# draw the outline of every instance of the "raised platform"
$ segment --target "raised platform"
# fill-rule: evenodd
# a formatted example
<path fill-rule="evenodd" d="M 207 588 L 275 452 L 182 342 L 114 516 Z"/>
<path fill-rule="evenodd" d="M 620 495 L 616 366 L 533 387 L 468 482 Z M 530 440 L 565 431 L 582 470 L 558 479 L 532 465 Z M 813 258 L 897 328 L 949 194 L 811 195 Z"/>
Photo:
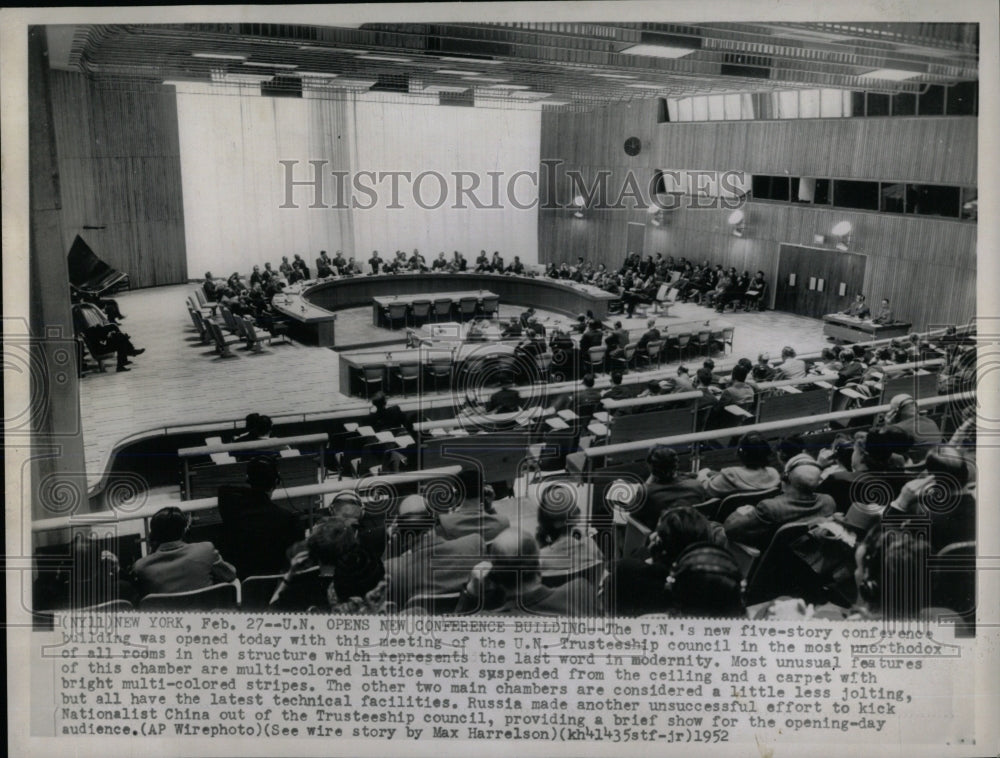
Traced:
<path fill-rule="evenodd" d="M 877 324 L 871 321 L 841 314 L 829 314 L 823 317 L 823 335 L 842 343 L 854 343 L 905 336 L 910 333 L 912 323 L 896 322 L 889 324 Z"/>

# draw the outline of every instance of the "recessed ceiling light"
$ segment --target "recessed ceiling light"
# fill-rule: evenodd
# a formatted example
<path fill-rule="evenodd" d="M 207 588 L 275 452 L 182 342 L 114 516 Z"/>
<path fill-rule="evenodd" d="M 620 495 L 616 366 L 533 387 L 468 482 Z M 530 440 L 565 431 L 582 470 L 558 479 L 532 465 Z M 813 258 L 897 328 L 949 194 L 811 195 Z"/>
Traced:
<path fill-rule="evenodd" d="M 510 82 L 509 78 L 490 77 L 480 76 L 464 76 L 463 79 L 467 81 L 474 82 L 499 83 Z"/>
<path fill-rule="evenodd" d="M 340 75 L 336 73 L 308 71 L 301 70 L 296 73 L 305 78 L 336 78 Z"/>
<path fill-rule="evenodd" d="M 269 68 L 292 69 L 297 69 L 297 64 L 276 63 L 253 61 L 245 61 L 243 65 L 248 66 Z"/>
<path fill-rule="evenodd" d="M 646 83 L 635 83 L 623 85 L 626 87 L 631 88 L 651 89 L 655 90 L 659 90 L 664 89 L 663 85 L 650 84 Z"/>
<path fill-rule="evenodd" d="M 227 60 L 234 60 L 245 61 L 249 57 L 245 55 L 235 54 L 211 53 L 192 53 L 192 57 L 201 58 Z"/>
<path fill-rule="evenodd" d="M 257 84 L 264 82 L 269 81 L 273 78 L 270 74 L 259 74 L 213 71 L 211 77 L 213 82 L 224 83 Z"/>
<path fill-rule="evenodd" d="M 469 87 L 452 86 L 444 85 L 431 85 L 424 88 L 421 92 L 430 93 L 450 92 L 459 93 L 468 91 Z"/>
<path fill-rule="evenodd" d="M 465 63 L 473 62 L 478 64 L 491 65 L 502 65 L 505 61 L 492 59 L 478 58 L 474 58 L 451 56 L 438 56 L 438 60 Z"/>
<path fill-rule="evenodd" d="M 495 84 L 485 88 L 486 89 L 511 90 L 531 90 L 530 86 L 525 85 L 507 84 Z"/>
<path fill-rule="evenodd" d="M 473 71 L 464 70 L 446 69 L 439 69 L 434 71 L 434 73 L 441 74 L 464 76 L 477 76 L 479 72 Z"/>
<path fill-rule="evenodd" d="M 647 44 L 638 44 L 629 47 L 621 51 L 621 54 L 652 57 L 673 58 L 679 58 L 694 52 L 693 48 L 678 47 L 670 46 Z"/>
<path fill-rule="evenodd" d="M 412 59 L 407 57 L 387 55 L 367 54 L 356 55 L 356 58 L 364 60 L 372 60 L 404 63 L 413 61 Z"/>
<path fill-rule="evenodd" d="M 629 80 L 636 79 L 639 77 L 632 75 L 615 74 L 601 73 L 595 73 L 594 76 L 611 79 L 618 79 Z"/>
<path fill-rule="evenodd" d="M 859 78 L 865 78 L 898 81 L 914 78 L 922 75 L 921 72 L 908 71 L 889 68 L 880 68 L 859 75 Z"/>

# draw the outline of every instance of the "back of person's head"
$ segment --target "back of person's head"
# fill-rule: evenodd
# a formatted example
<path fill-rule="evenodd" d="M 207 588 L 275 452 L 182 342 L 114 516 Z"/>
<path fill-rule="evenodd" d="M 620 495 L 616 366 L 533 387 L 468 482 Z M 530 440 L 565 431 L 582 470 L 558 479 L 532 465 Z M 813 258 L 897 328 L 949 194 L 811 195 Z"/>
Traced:
<path fill-rule="evenodd" d="M 737 366 L 741 366 L 745 368 L 749 371 L 753 366 L 752 362 L 749 358 L 743 357 L 737 361 Z"/>
<path fill-rule="evenodd" d="M 762 435 L 756 432 L 749 432 L 740 439 L 737 451 L 738 456 L 743 465 L 749 468 L 762 468 L 768 465 L 771 454 L 771 448 Z"/>
<path fill-rule="evenodd" d="M 593 388 L 595 385 L 595 379 L 593 375 L 588 373 L 582 377 L 582 382 L 585 387 L 589 388 Z"/>
<path fill-rule="evenodd" d="M 836 359 L 836 354 L 833 349 L 828 347 L 824 347 L 821 351 L 821 359 L 828 362 Z"/>
<path fill-rule="evenodd" d="M 338 556 L 345 553 L 357 544 L 357 539 L 355 527 L 343 519 L 335 517 L 329 517 L 316 524 L 311 531 L 307 540 L 307 550 L 312 561 L 316 564 L 322 566 L 334 566 Z"/>
<path fill-rule="evenodd" d="M 744 382 L 746 379 L 748 374 L 748 370 L 746 366 L 742 364 L 738 364 L 732 368 L 732 379 L 736 382 Z"/>
<path fill-rule="evenodd" d="M 867 462 L 879 466 L 887 465 L 893 453 L 897 452 L 900 441 L 898 430 L 894 432 L 888 426 L 881 426 L 869 431 L 864 437 L 863 448 L 864 457 Z"/>
<path fill-rule="evenodd" d="M 714 372 L 715 364 L 712 359 L 707 359 L 703 361 L 702 367 L 706 369 L 710 372 Z"/>
<path fill-rule="evenodd" d="M 819 463 L 808 454 L 800 453 L 789 460 L 785 467 L 785 476 L 790 486 L 802 494 L 812 494 L 820 484 L 822 469 Z"/>
<path fill-rule="evenodd" d="M 925 469 L 927 473 L 933 475 L 947 486 L 957 489 L 964 488 L 969 482 L 971 477 L 968 462 L 958 449 L 949 445 L 938 445 L 931 450 L 925 461 Z"/>
<path fill-rule="evenodd" d="M 383 564 L 381 559 L 359 545 L 354 544 L 337 553 L 333 562 L 333 588 L 338 600 L 342 601 L 356 597 L 362 598 L 379 584 L 385 573 Z"/>
<path fill-rule="evenodd" d="M 623 380 L 623 374 L 619 371 L 615 371 L 611 373 L 611 383 L 616 386 L 621 385 Z"/>
<path fill-rule="evenodd" d="M 377 409 L 384 409 L 387 404 L 387 397 L 383 392 L 379 391 L 372 396 L 370 401 L 373 406 Z"/>
<path fill-rule="evenodd" d="M 401 499 L 394 522 L 395 532 L 403 543 L 398 547 L 405 549 L 409 541 L 421 535 L 432 528 L 435 523 L 434 515 L 428 506 L 426 499 L 421 495 L 410 495 Z"/>
<path fill-rule="evenodd" d="M 617 329 L 621 329 L 622 327 L 622 322 L 619 320 L 614 322 L 614 328 Z"/>
<path fill-rule="evenodd" d="M 765 364 L 770 363 L 770 357 L 769 353 L 765 352 L 758 353 L 758 363 Z"/>
<path fill-rule="evenodd" d="M 673 449 L 665 445 L 655 445 L 650 451 L 647 456 L 647 463 L 650 473 L 658 479 L 664 480 L 668 480 L 674 477 L 678 464 L 677 454 Z"/>
<path fill-rule="evenodd" d="M 519 584 L 537 577 L 539 570 L 539 549 L 535 538 L 527 532 L 508 527 L 486 546 L 488 555 L 492 564 L 490 579 L 501 588 L 509 592 L 515 590 Z"/>
<path fill-rule="evenodd" d="M 924 583 L 922 579 L 926 574 L 930 547 L 925 537 L 905 528 L 888 528 L 880 522 L 872 527 L 856 550 L 856 568 L 855 575 L 859 598 L 885 618 L 895 619 L 913 617 L 924 608 Z"/>
<path fill-rule="evenodd" d="M 667 583 L 673 608 L 679 613 L 691 616 L 732 617 L 746 615 L 743 600 L 743 578 L 738 564 L 726 549 L 710 544 L 695 544 L 688 547 L 673 564 Z"/>
<path fill-rule="evenodd" d="M 860 344 L 854 344 L 851 349 L 852 354 L 855 359 L 860 360 L 864 359 L 866 353 L 866 349 L 864 345 Z"/>
<path fill-rule="evenodd" d="M 725 545 L 725 533 L 720 529 L 715 529 L 705 515 L 690 506 L 670 507 L 661 513 L 655 529 L 650 535 L 649 546 L 650 557 L 656 562 L 670 567 L 686 548 L 695 543 L 720 544 Z"/>
<path fill-rule="evenodd" d="M 170 506 L 161 509 L 154 514 L 150 520 L 149 541 L 157 545 L 166 542 L 181 540 L 188 529 L 189 520 L 188 515 L 175 506 Z"/>
<path fill-rule="evenodd" d="M 706 387 L 712 384 L 714 377 L 710 369 L 703 367 L 696 371 L 696 376 L 698 384 Z"/>
<path fill-rule="evenodd" d="M 251 488 L 271 492 L 277 485 L 280 477 L 276 463 L 272 457 L 264 456 L 256 456 L 247 463 L 247 482 Z"/>
<path fill-rule="evenodd" d="M 260 413 L 252 412 L 245 416 L 245 429 L 249 432 L 255 432 L 259 425 Z"/>
<path fill-rule="evenodd" d="M 833 445 L 834 460 L 843 468 L 847 470 L 851 470 L 851 465 L 854 449 L 854 444 L 853 440 L 845 435 L 838 435 L 838 438 L 834 440 Z"/>
<path fill-rule="evenodd" d="M 647 391 L 651 394 L 656 395 L 661 393 L 662 389 L 661 385 L 659 380 L 650 380 L 647 384 Z"/>
<path fill-rule="evenodd" d="M 796 352 L 793 348 L 789 346 L 782 347 L 781 357 L 787 359 L 796 357 Z"/>
<path fill-rule="evenodd" d="M 654 318 L 650 318 L 647 322 L 647 327 L 652 330 L 655 326 L 656 322 Z"/>
<path fill-rule="evenodd" d="M 574 524 L 580 518 L 580 508 L 576 501 L 576 493 L 575 488 L 568 484 L 556 482 L 544 488 L 540 493 L 537 520 L 536 538 L 539 545 L 543 546 L 550 545 L 561 536 L 569 532 Z"/>
<path fill-rule="evenodd" d="M 689 375 L 690 373 L 689 369 L 684 365 L 682 364 L 677 366 L 676 373 L 679 375 Z"/>
<path fill-rule="evenodd" d="M 266 437 L 271 433 L 273 426 L 273 422 L 269 415 L 264 414 L 260 414 L 256 420 L 255 431 L 259 437 Z"/>
<path fill-rule="evenodd" d="M 796 434 L 792 434 L 781 439 L 776 446 L 776 451 L 779 461 L 786 462 L 796 455 L 805 452 L 806 448 L 805 442 L 801 435 Z"/>

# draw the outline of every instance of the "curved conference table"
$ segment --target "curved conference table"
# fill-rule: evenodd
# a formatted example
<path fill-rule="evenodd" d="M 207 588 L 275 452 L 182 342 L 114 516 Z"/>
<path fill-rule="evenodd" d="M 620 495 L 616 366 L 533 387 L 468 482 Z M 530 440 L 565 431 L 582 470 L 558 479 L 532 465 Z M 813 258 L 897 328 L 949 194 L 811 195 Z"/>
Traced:
<path fill-rule="evenodd" d="M 289 319 L 315 329 L 320 346 L 333 346 L 333 323 L 337 310 L 371 305 L 373 297 L 384 296 L 483 290 L 498 294 L 501 304 L 534 306 L 572 316 L 590 311 L 598 318 L 607 318 L 609 304 L 619 299 L 616 295 L 592 286 L 548 278 L 473 272 L 453 273 L 418 272 L 386 275 L 365 275 L 326 279 L 309 283 L 298 291 L 274 297 L 273 307 Z"/>

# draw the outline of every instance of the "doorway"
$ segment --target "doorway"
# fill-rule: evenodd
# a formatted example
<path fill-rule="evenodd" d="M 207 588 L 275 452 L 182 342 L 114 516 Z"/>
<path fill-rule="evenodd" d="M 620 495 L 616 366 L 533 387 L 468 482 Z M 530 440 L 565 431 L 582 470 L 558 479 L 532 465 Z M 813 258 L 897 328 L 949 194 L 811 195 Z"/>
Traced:
<path fill-rule="evenodd" d="M 780 244 L 778 269 L 774 287 L 775 295 L 774 309 L 819 318 L 826 314 L 844 310 L 848 307 L 857 293 L 863 291 L 867 262 L 867 258 L 864 254 L 790 244 Z"/>

